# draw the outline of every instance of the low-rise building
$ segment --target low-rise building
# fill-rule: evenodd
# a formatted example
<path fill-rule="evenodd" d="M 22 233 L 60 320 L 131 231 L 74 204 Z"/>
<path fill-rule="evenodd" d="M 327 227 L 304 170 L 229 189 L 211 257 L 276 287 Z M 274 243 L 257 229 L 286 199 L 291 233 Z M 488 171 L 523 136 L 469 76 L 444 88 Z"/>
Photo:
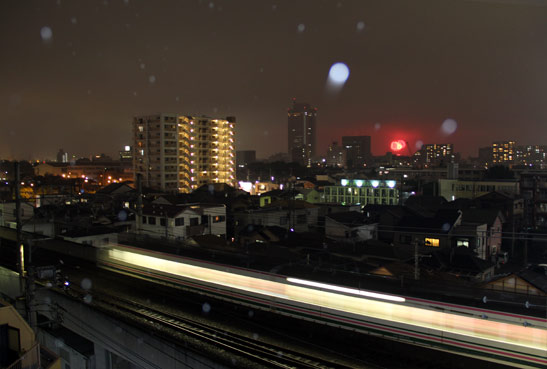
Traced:
<path fill-rule="evenodd" d="M 438 179 L 438 185 L 439 191 L 438 195 L 443 197 L 450 202 L 460 198 L 474 199 L 494 191 L 505 192 L 511 194 L 515 194 L 519 193 L 519 182 L 516 180 L 495 180 L 473 181 L 450 179 Z"/>
<path fill-rule="evenodd" d="M 340 185 L 330 186 L 325 186 L 324 191 L 325 203 L 353 204 L 358 204 L 362 206 L 369 204 L 397 205 L 399 201 L 399 190 L 397 187 L 398 182 L 395 180 L 379 180 L 357 179 L 342 179 Z"/>

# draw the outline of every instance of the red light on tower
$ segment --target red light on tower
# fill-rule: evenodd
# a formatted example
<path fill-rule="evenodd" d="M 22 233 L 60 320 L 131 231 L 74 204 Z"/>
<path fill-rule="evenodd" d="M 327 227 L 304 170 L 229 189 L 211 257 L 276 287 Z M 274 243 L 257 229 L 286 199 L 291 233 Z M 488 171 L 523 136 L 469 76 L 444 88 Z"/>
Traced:
<path fill-rule="evenodd" d="M 405 148 L 406 146 L 406 142 L 403 140 L 395 140 L 391 142 L 390 146 L 391 150 L 395 152 L 399 152 Z"/>

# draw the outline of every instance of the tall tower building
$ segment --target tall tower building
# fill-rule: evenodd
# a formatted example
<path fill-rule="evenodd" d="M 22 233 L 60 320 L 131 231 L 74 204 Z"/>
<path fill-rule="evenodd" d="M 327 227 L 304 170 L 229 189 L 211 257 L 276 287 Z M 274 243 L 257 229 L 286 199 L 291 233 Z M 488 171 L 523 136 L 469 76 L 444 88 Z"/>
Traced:
<path fill-rule="evenodd" d="M 492 162 L 494 165 L 499 164 L 513 164 L 515 159 L 515 148 L 516 144 L 515 141 L 498 141 L 492 143 Z"/>
<path fill-rule="evenodd" d="M 301 164 L 305 166 L 311 166 L 311 159 L 315 156 L 316 148 L 316 123 L 317 109 L 312 107 L 308 104 L 302 103 L 298 103 L 293 98 L 293 106 L 288 111 L 288 152 L 290 160 Z"/>
<path fill-rule="evenodd" d="M 133 149 L 133 159 L 134 175 L 141 174 L 144 186 L 168 192 L 189 192 L 203 184 L 216 183 L 225 183 L 235 187 L 235 118 L 217 119 L 202 117 L 195 117 L 176 114 L 157 114 L 135 117 L 133 121 L 134 144 Z"/>
<path fill-rule="evenodd" d="M 342 145 L 346 151 L 346 163 L 348 168 L 362 168 L 365 163 L 370 160 L 372 156 L 371 151 L 371 136 L 342 136 Z"/>

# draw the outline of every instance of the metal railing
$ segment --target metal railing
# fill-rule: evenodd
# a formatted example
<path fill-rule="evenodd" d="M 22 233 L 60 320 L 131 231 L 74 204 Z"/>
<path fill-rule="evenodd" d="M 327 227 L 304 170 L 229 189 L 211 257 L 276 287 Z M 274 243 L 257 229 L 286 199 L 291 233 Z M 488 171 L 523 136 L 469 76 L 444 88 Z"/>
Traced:
<path fill-rule="evenodd" d="M 26 352 L 17 360 L 5 369 L 37 369 L 41 367 L 40 358 L 40 346 L 37 342 L 33 347 Z"/>

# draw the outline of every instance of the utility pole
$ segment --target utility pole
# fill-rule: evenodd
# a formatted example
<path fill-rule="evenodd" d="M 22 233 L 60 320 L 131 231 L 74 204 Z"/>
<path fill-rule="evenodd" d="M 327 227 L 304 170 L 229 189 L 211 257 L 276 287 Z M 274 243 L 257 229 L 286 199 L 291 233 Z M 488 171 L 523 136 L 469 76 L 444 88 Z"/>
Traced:
<path fill-rule="evenodd" d="M 136 177 L 137 183 L 137 202 L 136 207 L 137 205 L 136 214 L 137 212 L 136 227 L 136 233 L 140 235 L 142 220 L 142 174 L 138 172 Z"/>
<path fill-rule="evenodd" d="M 24 290 L 24 275 L 25 271 L 24 260 L 24 248 L 22 242 L 22 233 L 21 210 L 20 185 L 20 169 L 19 162 L 16 161 L 14 164 L 15 168 L 15 194 L 16 228 L 16 246 L 19 252 L 19 268 L 20 291 L 23 292 Z"/>
<path fill-rule="evenodd" d="M 25 309 L 27 321 L 35 333 L 37 326 L 36 312 L 34 309 L 35 286 L 34 281 L 34 268 L 32 265 L 32 252 L 30 243 L 27 244 L 27 249 L 28 273 L 25 272 L 25 249 L 23 241 L 22 232 L 21 205 L 20 188 L 21 182 L 20 167 L 19 162 L 15 162 L 15 192 L 16 214 L 16 246 L 19 250 L 19 254 L 20 258 L 19 263 L 20 291 L 25 297 Z"/>
<path fill-rule="evenodd" d="M 419 256 L 420 258 L 418 251 L 418 241 L 416 240 L 414 240 L 414 278 L 415 280 L 419 280 L 420 276 L 419 265 Z"/>

